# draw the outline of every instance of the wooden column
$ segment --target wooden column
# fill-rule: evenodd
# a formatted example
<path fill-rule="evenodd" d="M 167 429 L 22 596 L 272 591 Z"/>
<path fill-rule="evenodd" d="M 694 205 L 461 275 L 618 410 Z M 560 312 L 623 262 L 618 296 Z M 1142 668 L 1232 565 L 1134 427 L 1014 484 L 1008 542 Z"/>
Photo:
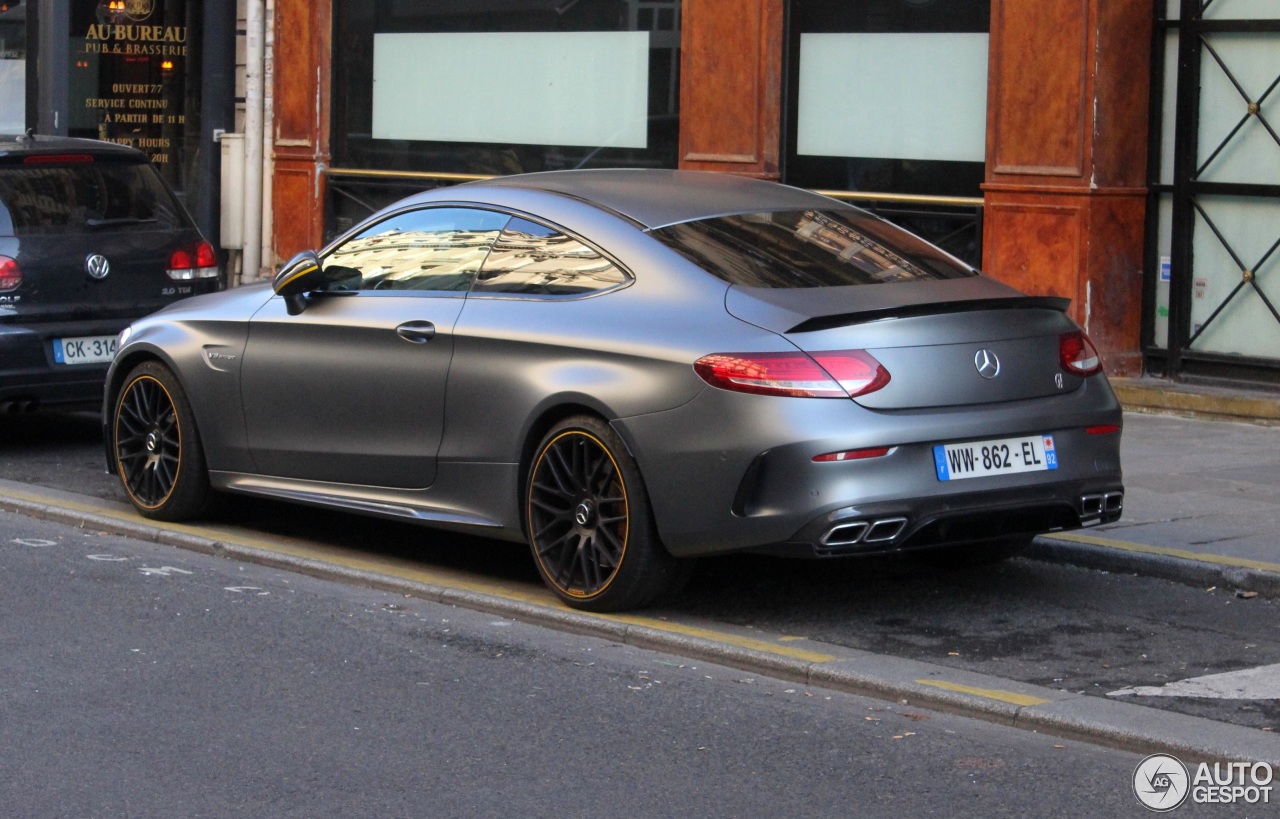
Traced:
<path fill-rule="evenodd" d="M 984 270 L 1029 293 L 1071 297 L 1073 318 L 1085 328 L 1100 349 L 1109 374 L 1136 375 L 1141 367 L 1140 336 L 1150 64 L 1153 17 L 1151 0 L 992 0 L 984 234 Z"/>
<path fill-rule="evenodd" d="M 264 265 L 287 259 L 300 250 L 319 248 L 323 240 L 323 213 L 325 198 L 325 170 L 329 163 L 329 102 L 331 91 L 331 0 L 275 0 L 274 61 L 274 131 L 272 135 L 274 166 L 272 198 L 273 248 L 276 259 L 263 259 Z"/>
<path fill-rule="evenodd" d="M 684 0 L 682 11 L 679 166 L 683 169 L 716 171 L 774 179 L 779 179 L 779 160 L 784 0 Z"/>

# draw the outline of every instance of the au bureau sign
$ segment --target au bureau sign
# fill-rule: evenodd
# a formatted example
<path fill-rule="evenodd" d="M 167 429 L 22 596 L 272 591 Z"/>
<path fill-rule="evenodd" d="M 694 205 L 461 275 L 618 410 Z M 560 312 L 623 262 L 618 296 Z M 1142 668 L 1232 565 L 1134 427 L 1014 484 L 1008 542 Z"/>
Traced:
<path fill-rule="evenodd" d="M 138 148 L 147 154 L 171 184 L 181 192 L 197 141 L 197 117 L 200 109 L 199 58 L 191 43 L 198 42 L 199 0 L 72 0 L 70 20 L 70 83 L 71 110 L 70 135 L 101 139 Z"/>

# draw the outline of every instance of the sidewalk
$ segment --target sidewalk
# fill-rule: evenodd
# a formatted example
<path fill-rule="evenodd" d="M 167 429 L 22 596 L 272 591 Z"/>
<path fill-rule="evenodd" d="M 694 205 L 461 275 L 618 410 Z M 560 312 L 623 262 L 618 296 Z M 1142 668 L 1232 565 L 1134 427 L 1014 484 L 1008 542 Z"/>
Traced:
<path fill-rule="evenodd" d="M 1113 384 L 1126 409 L 1122 446 L 1122 462 L 1126 492 L 1123 518 L 1114 524 L 1041 538 L 1032 554 L 1101 568 L 1155 575 L 1208 586 L 1213 585 L 1280 597 L 1280 395 L 1198 387 L 1189 390 L 1154 379 L 1113 379 Z"/>

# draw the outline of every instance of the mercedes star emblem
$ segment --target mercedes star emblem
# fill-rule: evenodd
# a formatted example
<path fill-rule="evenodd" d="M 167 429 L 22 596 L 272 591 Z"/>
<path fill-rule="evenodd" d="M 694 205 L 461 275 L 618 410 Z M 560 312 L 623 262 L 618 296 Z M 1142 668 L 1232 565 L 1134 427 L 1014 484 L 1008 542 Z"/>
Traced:
<path fill-rule="evenodd" d="M 89 254 L 85 260 L 85 269 L 89 276 L 96 280 L 101 280 L 106 278 L 110 271 L 110 264 L 106 257 L 99 254 Z"/>
<path fill-rule="evenodd" d="M 985 379 L 991 379 L 996 377 L 1000 371 L 1000 363 L 998 357 L 992 352 L 986 349 L 980 349 L 975 356 L 974 362 L 979 375 Z"/>

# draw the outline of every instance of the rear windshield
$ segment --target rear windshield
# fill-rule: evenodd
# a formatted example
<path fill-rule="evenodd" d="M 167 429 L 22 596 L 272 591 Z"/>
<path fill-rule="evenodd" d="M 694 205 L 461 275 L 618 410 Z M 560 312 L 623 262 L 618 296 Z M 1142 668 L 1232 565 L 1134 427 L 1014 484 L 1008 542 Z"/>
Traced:
<path fill-rule="evenodd" d="M 976 271 L 915 236 L 864 212 L 853 210 L 815 211 L 811 210 L 739 214 L 679 224 L 652 231 L 652 235 L 715 276 L 736 285 L 765 288 L 807 288 L 960 278 L 978 275 Z"/>
<path fill-rule="evenodd" d="M 64 165 L 52 164 L 0 165 L 0 235 L 23 236 L 129 230 L 166 230 L 186 226 L 188 220 L 155 171 L 149 165 L 94 162 Z"/>

